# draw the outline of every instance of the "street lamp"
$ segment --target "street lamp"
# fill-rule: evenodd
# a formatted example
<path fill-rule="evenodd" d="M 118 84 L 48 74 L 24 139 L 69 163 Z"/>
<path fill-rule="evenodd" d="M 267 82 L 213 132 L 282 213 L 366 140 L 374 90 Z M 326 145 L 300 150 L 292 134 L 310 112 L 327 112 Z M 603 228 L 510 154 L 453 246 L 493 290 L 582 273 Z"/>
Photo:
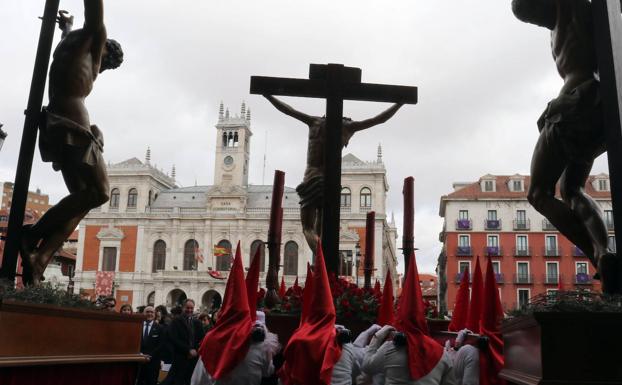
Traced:
<path fill-rule="evenodd" d="M 359 275 L 359 271 L 361 256 L 361 251 L 360 244 L 358 241 L 355 246 L 356 262 L 356 284 L 358 288 Z"/>
<path fill-rule="evenodd" d="M 4 124 L 0 123 L 0 150 L 1 150 L 6 137 L 7 137 L 8 134 L 4 131 L 2 129 L 3 125 Z"/>

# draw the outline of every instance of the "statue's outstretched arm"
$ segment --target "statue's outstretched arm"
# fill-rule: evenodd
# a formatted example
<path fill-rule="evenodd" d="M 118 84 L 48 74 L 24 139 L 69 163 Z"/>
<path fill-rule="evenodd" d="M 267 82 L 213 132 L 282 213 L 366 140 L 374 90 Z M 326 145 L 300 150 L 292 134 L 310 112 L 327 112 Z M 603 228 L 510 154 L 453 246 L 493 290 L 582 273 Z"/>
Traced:
<path fill-rule="evenodd" d="M 557 13 L 557 6 L 555 0 L 512 0 L 512 10 L 515 16 L 520 20 L 524 22 L 533 24 L 550 29 L 551 30 L 555 28 Z"/>
<path fill-rule="evenodd" d="M 91 47 L 91 54 L 93 58 L 93 62 L 97 64 L 97 69 L 100 63 L 107 36 L 103 18 L 104 13 L 103 8 L 103 0 L 84 0 L 85 14 L 85 21 L 83 29 L 91 33 L 93 39 Z"/>
<path fill-rule="evenodd" d="M 283 113 L 296 119 L 301 121 L 309 126 L 311 124 L 314 118 L 311 116 L 296 110 L 287 104 L 283 102 L 271 95 L 263 95 L 266 99 L 270 101 L 277 109 Z"/>
<path fill-rule="evenodd" d="M 395 104 L 383 112 L 376 116 L 368 119 L 356 122 L 352 122 L 350 126 L 353 131 L 358 131 L 372 127 L 376 125 L 384 123 L 392 117 L 403 104 Z"/>

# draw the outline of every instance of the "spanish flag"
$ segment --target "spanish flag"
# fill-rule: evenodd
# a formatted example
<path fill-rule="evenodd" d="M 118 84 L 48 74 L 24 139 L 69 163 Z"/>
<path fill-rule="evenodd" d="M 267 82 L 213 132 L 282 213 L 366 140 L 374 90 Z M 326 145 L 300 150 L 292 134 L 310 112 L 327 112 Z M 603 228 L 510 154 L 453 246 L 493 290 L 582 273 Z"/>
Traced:
<path fill-rule="evenodd" d="M 213 252 L 215 257 L 216 255 L 217 257 L 222 256 L 226 256 L 231 254 L 230 250 L 225 247 L 218 246 L 214 246 Z"/>

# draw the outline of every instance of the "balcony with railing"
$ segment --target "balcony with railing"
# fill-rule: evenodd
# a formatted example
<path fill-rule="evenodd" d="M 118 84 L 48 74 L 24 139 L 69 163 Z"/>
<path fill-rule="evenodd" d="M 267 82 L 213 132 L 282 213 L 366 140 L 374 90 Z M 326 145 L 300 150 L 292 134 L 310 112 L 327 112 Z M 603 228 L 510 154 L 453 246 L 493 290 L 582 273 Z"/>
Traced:
<path fill-rule="evenodd" d="M 579 273 L 575 274 L 575 281 L 574 279 L 576 285 L 591 285 L 592 283 L 592 278 L 589 274 L 585 273 Z"/>
<path fill-rule="evenodd" d="M 459 256 L 472 256 L 472 250 L 471 246 L 457 246 L 456 249 L 456 255 Z"/>
<path fill-rule="evenodd" d="M 503 273 L 495 273 L 495 279 L 497 284 L 502 284 L 506 281 L 504 281 L 504 277 Z"/>
<path fill-rule="evenodd" d="M 558 246 L 545 246 L 543 249 L 543 256 L 548 257 L 559 257 L 562 255 L 562 251 L 560 247 Z"/>
<path fill-rule="evenodd" d="M 513 220 L 513 228 L 515 231 L 528 230 L 530 229 L 530 220 L 528 219 L 517 219 Z"/>
<path fill-rule="evenodd" d="M 485 256 L 502 256 L 502 248 L 499 246 L 486 246 L 485 248 L 484 246 L 483 252 Z"/>
<path fill-rule="evenodd" d="M 551 285 L 558 285 L 560 281 L 561 277 L 559 274 L 544 274 L 543 276 L 544 284 Z"/>
<path fill-rule="evenodd" d="M 513 253 L 515 257 L 528 257 L 532 256 L 532 248 L 530 247 L 514 247 L 514 250 L 513 248 L 514 253 Z"/>
<path fill-rule="evenodd" d="M 501 230 L 502 228 L 501 220 L 499 219 L 491 220 L 493 219 L 486 219 L 484 222 L 485 231 L 486 230 Z"/>
<path fill-rule="evenodd" d="M 457 220 L 456 221 L 456 230 L 471 230 L 472 228 L 472 223 L 471 219 L 459 219 Z"/>
<path fill-rule="evenodd" d="M 572 251 L 572 253 L 574 257 L 585 257 L 585 253 L 577 246 L 573 246 Z"/>
<path fill-rule="evenodd" d="M 514 274 L 514 283 L 517 284 L 533 284 L 533 274 Z"/>
<path fill-rule="evenodd" d="M 557 228 L 547 219 L 543 219 L 542 222 L 542 230 L 545 231 L 557 231 Z"/>

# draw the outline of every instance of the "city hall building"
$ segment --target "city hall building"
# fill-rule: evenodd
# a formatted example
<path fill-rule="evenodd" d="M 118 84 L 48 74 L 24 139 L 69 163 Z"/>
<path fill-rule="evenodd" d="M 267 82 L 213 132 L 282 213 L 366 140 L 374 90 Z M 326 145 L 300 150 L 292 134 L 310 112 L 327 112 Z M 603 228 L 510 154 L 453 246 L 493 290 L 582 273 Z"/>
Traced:
<path fill-rule="evenodd" d="M 176 185 L 174 168 L 169 176 L 151 164 L 149 150 L 144 161 L 134 158 L 115 164 L 109 164 L 107 169 L 111 188 L 109 202 L 90 212 L 80 224 L 74 289 L 94 298 L 98 272 L 114 273 L 113 292 L 118 304 L 129 303 L 136 307 L 149 304 L 173 306 L 185 298 L 194 298 L 198 306 L 206 309 L 221 301 L 236 244 L 240 242 L 245 266 L 249 267 L 249 258 L 257 247 L 267 240 L 272 190 L 272 185 L 253 185 L 248 183 L 250 144 L 252 135 L 250 113 L 242 103 L 240 115 L 230 115 L 221 104 L 216 130 L 217 137 L 214 164 L 215 172 L 213 185 L 182 187 Z M 383 282 L 387 269 L 397 278 L 396 228 L 393 219 L 387 218 L 386 200 L 388 185 L 380 146 L 374 161 L 363 161 L 349 153 L 342 158 L 342 181 L 340 242 L 341 274 L 354 282 L 363 275 L 362 256 L 357 255 L 357 250 L 365 251 L 365 224 L 367 211 L 376 211 L 375 236 L 374 278 Z M 313 253 L 305 242 L 300 221 L 299 198 L 294 188 L 286 186 L 284 191 L 280 274 L 290 286 L 297 277 L 304 283 L 307 262 L 311 262 Z M 265 274 L 268 262 L 262 254 L 261 285 L 265 287 Z"/>

